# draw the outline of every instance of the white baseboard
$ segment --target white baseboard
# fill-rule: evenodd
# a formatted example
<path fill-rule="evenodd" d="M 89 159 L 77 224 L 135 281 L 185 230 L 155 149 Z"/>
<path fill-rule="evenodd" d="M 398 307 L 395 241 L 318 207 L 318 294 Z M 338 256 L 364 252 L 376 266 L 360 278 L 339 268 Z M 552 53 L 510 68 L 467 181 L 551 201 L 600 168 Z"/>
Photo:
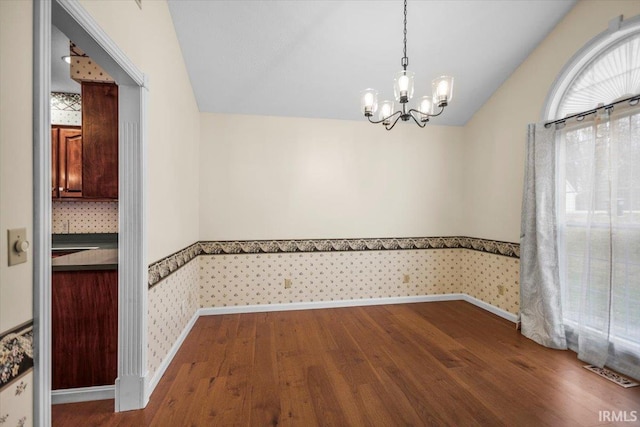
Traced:
<path fill-rule="evenodd" d="M 199 315 L 203 316 L 229 314 L 267 312 L 303 310 L 349 307 L 378 305 L 401 304 L 427 302 L 442 301 L 465 300 L 465 294 L 441 294 L 439 295 L 431 295 L 383 298 L 344 300 L 328 301 L 306 302 L 239 306 L 231 306 L 200 308 Z"/>
<path fill-rule="evenodd" d="M 57 390 L 51 390 L 51 404 L 60 404 L 81 402 L 98 400 L 115 399 L 115 385 L 110 385 L 106 386 L 99 386 L 78 388 Z"/>
<path fill-rule="evenodd" d="M 518 316 L 466 294 L 460 293 L 416 296 L 382 298 L 349 300 L 327 301 L 293 303 L 238 306 L 200 308 L 198 314 L 202 316 L 213 315 L 281 311 L 306 310 L 315 309 L 349 307 L 377 305 L 401 304 L 427 302 L 463 300 L 479 307 L 500 317 L 515 323 Z"/>
<path fill-rule="evenodd" d="M 148 400 L 173 359 L 175 355 L 188 335 L 200 315 L 199 309 L 193 315 L 187 324 L 158 368 L 149 382 L 147 387 L 146 402 Z"/>
<path fill-rule="evenodd" d="M 463 294 L 463 300 L 494 314 L 511 322 L 516 323 L 518 319 L 517 315 L 506 311 L 502 309 L 471 296 L 467 294 Z"/>

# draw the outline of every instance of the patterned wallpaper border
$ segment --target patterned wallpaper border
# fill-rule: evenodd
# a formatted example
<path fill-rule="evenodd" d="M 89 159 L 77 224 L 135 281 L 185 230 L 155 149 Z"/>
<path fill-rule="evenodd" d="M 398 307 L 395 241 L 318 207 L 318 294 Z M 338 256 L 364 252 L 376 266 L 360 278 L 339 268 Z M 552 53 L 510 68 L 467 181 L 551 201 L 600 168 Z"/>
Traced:
<path fill-rule="evenodd" d="M 33 321 L 28 322 L 0 335 L 0 390 L 22 375 L 30 370 L 33 366 Z"/>
<path fill-rule="evenodd" d="M 467 237 L 421 237 L 419 238 L 378 238 L 356 239 L 316 239 L 280 240 L 224 241 L 211 241 L 197 242 L 181 250 L 150 265 L 148 269 L 148 286 L 152 287 L 166 277 L 199 255 L 242 254 L 269 253 L 322 252 L 345 251 L 441 249 L 467 249 L 515 258 L 520 258 L 520 244 L 514 243 Z"/>

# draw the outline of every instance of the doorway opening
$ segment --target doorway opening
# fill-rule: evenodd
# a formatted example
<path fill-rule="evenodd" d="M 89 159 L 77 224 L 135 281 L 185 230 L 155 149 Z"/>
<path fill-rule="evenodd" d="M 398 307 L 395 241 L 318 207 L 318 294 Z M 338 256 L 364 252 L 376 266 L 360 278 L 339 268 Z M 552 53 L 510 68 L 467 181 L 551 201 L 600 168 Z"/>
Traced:
<path fill-rule="evenodd" d="M 34 346 L 36 350 L 34 364 L 35 391 L 34 396 L 35 425 L 51 425 L 51 347 L 52 339 L 51 320 L 52 274 L 51 249 L 52 161 L 50 113 L 51 71 L 51 32 L 53 24 L 76 43 L 111 75 L 118 85 L 118 244 L 117 256 L 118 260 L 117 373 L 115 384 L 115 411 L 144 408 L 148 400 L 146 388 L 146 314 L 147 294 L 146 237 L 144 225 L 145 207 L 145 180 L 146 139 L 145 135 L 146 83 L 145 77 L 78 3 L 72 0 L 35 1 L 34 4 L 34 252 Z"/>

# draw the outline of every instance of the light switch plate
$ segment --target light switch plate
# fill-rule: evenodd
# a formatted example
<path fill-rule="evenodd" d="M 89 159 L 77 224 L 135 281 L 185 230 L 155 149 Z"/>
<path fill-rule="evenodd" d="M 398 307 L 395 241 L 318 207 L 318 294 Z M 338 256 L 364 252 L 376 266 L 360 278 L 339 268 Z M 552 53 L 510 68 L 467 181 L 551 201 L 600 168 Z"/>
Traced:
<path fill-rule="evenodd" d="M 27 262 L 27 252 L 18 252 L 15 246 L 17 242 L 22 241 L 27 241 L 26 228 L 20 228 L 8 230 L 8 265 L 10 266 Z"/>

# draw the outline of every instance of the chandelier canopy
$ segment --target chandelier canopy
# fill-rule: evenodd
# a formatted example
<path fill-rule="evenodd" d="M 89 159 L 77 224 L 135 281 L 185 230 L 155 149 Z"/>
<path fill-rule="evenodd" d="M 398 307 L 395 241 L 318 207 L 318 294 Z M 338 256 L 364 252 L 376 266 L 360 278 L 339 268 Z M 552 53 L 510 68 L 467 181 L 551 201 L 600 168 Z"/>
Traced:
<path fill-rule="evenodd" d="M 415 108 L 408 109 L 407 103 L 412 99 L 414 90 L 414 73 L 407 70 L 408 63 L 407 50 L 407 0 L 404 0 L 404 35 L 403 44 L 404 48 L 401 63 L 403 70 L 396 73 L 394 80 L 394 92 L 395 100 L 400 103 L 401 109 L 394 111 L 394 102 L 386 100 L 378 105 L 378 91 L 370 88 L 362 91 L 361 106 L 364 115 L 371 123 L 378 124 L 382 123 L 387 130 L 391 130 L 399 120 L 408 121 L 412 118 L 419 127 L 424 127 L 431 117 L 439 116 L 451 100 L 453 92 L 453 77 L 447 76 L 440 76 L 432 81 L 432 95 L 420 98 Z M 378 120 L 371 119 L 378 111 Z"/>

